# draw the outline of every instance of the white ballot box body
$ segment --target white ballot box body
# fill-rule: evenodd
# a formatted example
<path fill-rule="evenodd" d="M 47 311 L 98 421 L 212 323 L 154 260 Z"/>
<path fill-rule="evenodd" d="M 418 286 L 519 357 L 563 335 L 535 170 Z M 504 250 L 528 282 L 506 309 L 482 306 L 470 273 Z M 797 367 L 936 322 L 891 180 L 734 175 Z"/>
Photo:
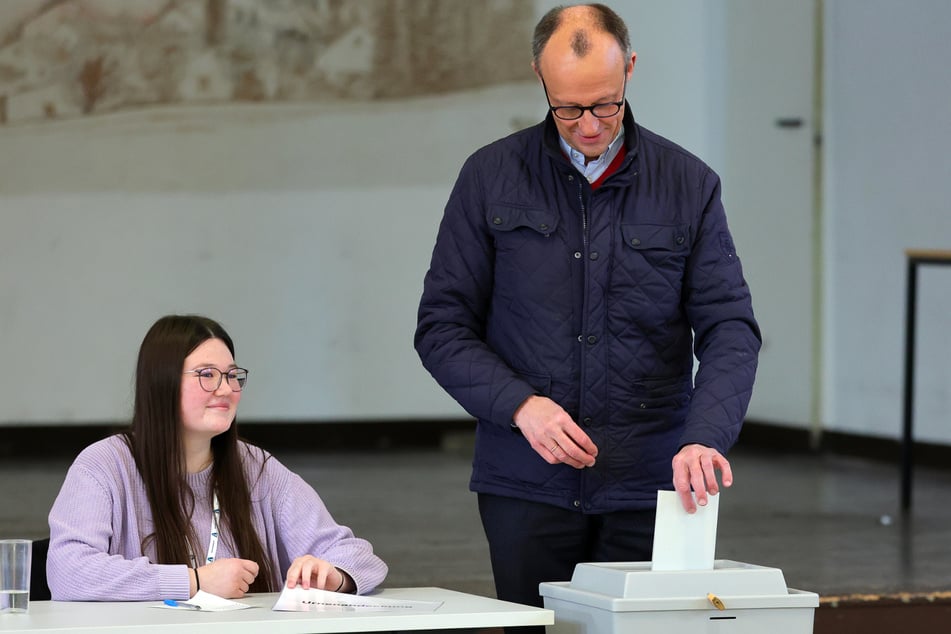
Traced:
<path fill-rule="evenodd" d="M 711 570 L 651 571 L 651 562 L 626 562 L 577 565 L 570 582 L 550 582 L 539 584 L 545 608 L 553 610 L 556 622 L 547 628 L 547 634 L 670 634 L 674 632 L 712 632 L 736 634 L 812 634 L 814 610 L 819 604 L 819 596 L 814 593 L 787 588 L 781 570 L 726 560 L 716 560 Z"/>

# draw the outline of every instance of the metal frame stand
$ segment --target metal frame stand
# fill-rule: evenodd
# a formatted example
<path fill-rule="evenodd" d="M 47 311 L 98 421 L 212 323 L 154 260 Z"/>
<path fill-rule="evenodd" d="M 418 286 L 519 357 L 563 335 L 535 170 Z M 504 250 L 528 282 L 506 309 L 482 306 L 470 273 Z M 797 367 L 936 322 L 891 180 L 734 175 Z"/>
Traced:
<path fill-rule="evenodd" d="M 900 498 L 902 511 L 906 512 L 911 508 L 912 496 L 912 481 L 914 461 L 913 448 L 914 379 L 915 359 L 918 267 L 922 265 L 951 265 L 951 251 L 929 250 L 907 250 L 907 276 L 903 402 L 903 429 L 901 459 L 901 491 Z"/>

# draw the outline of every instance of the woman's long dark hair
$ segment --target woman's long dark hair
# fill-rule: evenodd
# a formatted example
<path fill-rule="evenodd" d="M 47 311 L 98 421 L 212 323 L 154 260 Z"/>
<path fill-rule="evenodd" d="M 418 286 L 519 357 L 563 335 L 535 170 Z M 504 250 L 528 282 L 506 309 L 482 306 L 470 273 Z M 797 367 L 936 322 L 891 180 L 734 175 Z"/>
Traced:
<path fill-rule="evenodd" d="M 131 430 L 124 435 L 145 485 L 155 529 L 143 542 L 143 553 L 149 541 L 154 542 L 158 563 L 190 565 L 190 552 L 203 561 L 198 538 L 191 526 L 194 498 L 187 483 L 182 440 L 181 391 L 184 361 L 202 342 L 215 338 L 223 341 L 234 357 L 234 342 L 220 324 L 208 318 L 194 315 L 170 315 L 161 318 L 150 328 L 140 347 L 136 369 L 134 406 Z M 208 494 L 217 493 L 221 510 L 220 539 L 229 541 L 238 557 L 258 562 L 259 573 L 250 588 L 251 592 L 272 592 L 274 564 L 269 558 L 251 521 L 250 484 L 246 478 L 239 450 L 237 424 L 235 420 L 228 430 L 212 439 L 213 465 Z"/>

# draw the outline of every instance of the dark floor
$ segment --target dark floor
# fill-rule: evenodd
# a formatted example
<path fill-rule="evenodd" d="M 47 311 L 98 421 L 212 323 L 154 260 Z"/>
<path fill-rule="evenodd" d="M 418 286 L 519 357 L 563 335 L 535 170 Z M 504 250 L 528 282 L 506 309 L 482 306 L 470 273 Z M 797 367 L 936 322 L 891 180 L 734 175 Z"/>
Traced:
<path fill-rule="evenodd" d="M 781 568 L 790 587 L 817 592 L 824 598 L 858 594 L 939 593 L 951 592 L 951 509 L 945 496 L 951 494 L 951 470 L 920 466 L 915 470 L 914 507 L 907 517 L 899 512 L 898 465 L 838 455 L 790 454 L 740 446 L 730 455 L 736 484 L 721 495 L 716 557 Z M 340 450 L 311 452 L 275 450 L 277 457 L 316 487 L 339 522 L 350 525 L 357 534 L 370 540 L 391 568 L 387 586 L 437 586 L 494 597 L 486 545 L 477 514 L 475 495 L 467 490 L 472 439 L 464 434 L 451 434 L 437 448 Z M 38 538 L 47 534 L 46 515 L 71 459 L 5 456 L 0 461 L 0 537 Z"/>

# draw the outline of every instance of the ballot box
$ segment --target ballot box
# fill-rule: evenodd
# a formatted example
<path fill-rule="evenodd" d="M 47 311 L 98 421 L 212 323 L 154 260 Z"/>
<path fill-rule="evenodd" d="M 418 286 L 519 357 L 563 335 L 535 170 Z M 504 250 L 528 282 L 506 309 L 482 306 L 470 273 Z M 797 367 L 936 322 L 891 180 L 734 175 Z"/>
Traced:
<path fill-rule="evenodd" d="M 816 593 L 787 588 L 782 570 L 728 560 L 715 560 L 710 570 L 653 570 L 650 562 L 582 563 L 577 565 L 570 582 L 546 582 L 539 585 L 545 608 L 554 611 L 554 625 L 547 626 L 547 634 L 674 634 L 680 632 L 747 634 L 812 634 L 814 609 L 820 604 Z"/>

